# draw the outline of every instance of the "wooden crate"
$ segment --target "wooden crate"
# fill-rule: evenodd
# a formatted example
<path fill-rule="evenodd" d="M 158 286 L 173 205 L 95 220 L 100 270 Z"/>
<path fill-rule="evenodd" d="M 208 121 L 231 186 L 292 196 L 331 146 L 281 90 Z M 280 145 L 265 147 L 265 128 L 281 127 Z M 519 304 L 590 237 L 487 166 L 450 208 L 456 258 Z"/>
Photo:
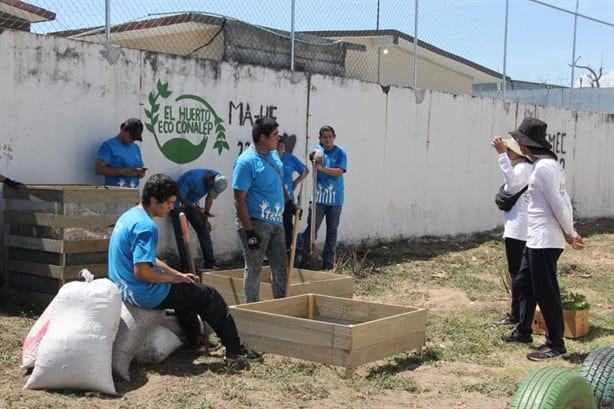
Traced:
<path fill-rule="evenodd" d="M 114 223 L 123 212 L 137 203 L 139 199 L 138 189 L 83 185 L 28 185 L 20 189 L 2 189 L 5 202 L 5 209 L 3 214 L 4 226 L 3 257 L 4 291 L 21 298 L 36 301 L 50 300 L 66 281 L 75 280 L 80 269 L 87 268 L 97 277 L 107 276 L 107 254 L 109 239 Z"/>
<path fill-rule="evenodd" d="M 290 279 L 289 292 L 290 296 L 312 293 L 349 298 L 353 297 L 353 277 L 324 272 L 301 269 L 293 269 Z M 201 282 L 212 286 L 218 290 L 230 306 L 247 302 L 243 287 L 244 269 L 232 269 L 234 270 L 210 271 L 201 271 Z M 261 271 L 260 300 L 273 300 L 270 272 L 270 266 L 263 266 Z"/>
<path fill-rule="evenodd" d="M 346 376 L 350 376 L 358 365 L 414 349 L 421 349 L 425 344 L 426 310 L 418 308 L 383 304 L 315 294 L 306 294 L 285 298 L 238 305 L 230 307 L 242 340 L 255 350 L 345 367 Z"/>
<path fill-rule="evenodd" d="M 563 310 L 564 320 L 564 332 L 563 336 L 566 338 L 577 338 L 586 335 L 589 331 L 589 310 Z M 547 328 L 542 314 L 538 306 L 535 313 L 532 325 L 532 332 L 540 334 L 546 334 Z"/>

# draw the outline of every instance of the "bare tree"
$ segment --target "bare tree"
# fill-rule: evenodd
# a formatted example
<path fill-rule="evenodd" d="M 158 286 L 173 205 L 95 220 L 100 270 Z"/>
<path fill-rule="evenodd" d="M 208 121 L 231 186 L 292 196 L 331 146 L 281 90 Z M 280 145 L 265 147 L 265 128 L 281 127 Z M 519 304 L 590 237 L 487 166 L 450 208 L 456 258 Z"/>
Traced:
<path fill-rule="evenodd" d="M 600 84 L 599 80 L 600 80 L 603 74 L 603 66 L 599 67 L 598 74 L 590 65 L 586 66 L 583 66 L 575 64 L 569 64 L 571 68 L 572 67 L 580 68 L 585 69 L 589 71 L 589 74 L 586 75 L 586 77 L 590 82 L 591 87 L 593 87 L 600 88 Z M 577 62 L 581 57 L 577 57 L 579 58 L 575 61 Z"/>

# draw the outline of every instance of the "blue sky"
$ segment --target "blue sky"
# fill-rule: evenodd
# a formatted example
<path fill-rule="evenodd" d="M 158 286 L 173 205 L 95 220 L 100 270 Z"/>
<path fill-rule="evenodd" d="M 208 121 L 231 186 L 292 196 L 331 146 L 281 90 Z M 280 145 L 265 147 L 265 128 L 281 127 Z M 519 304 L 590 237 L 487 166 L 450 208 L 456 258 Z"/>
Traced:
<path fill-rule="evenodd" d="M 529 0 L 509 0 L 506 74 L 516 80 L 551 83 L 570 86 L 571 78 L 574 16 Z M 418 0 L 418 38 L 440 48 L 499 72 L 503 72 L 503 53 L 506 0 Z M 158 13 L 186 11 L 200 11 L 229 16 L 256 24 L 290 31 L 291 0 L 111 0 L 111 22 L 115 24 L 132 20 L 147 18 Z M 579 0 L 579 13 L 610 23 L 606 25 L 578 17 L 575 54 L 578 65 L 605 68 L 601 86 L 614 86 L 614 0 Z M 378 0 L 296 0 L 296 30 L 352 30 L 375 29 L 377 25 Z M 54 12 L 57 16 L 55 22 L 34 25 L 33 31 L 42 32 L 104 24 L 104 0 L 25 0 Z M 398 30 L 414 36 L 414 0 L 379 0 L 379 28 Z M 557 7 L 573 11 L 576 7 L 576 0 L 539 0 Z M 576 68 L 574 77 L 577 84 L 579 77 L 587 73 L 586 69 Z"/>

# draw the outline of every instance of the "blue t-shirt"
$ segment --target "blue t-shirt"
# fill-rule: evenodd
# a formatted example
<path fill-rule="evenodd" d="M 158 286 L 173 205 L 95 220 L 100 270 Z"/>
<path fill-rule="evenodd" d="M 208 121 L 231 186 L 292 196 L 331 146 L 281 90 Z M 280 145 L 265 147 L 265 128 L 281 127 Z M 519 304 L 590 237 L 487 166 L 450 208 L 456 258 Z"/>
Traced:
<path fill-rule="evenodd" d="M 233 188 L 240 191 L 247 192 L 246 202 L 250 218 L 262 220 L 272 224 L 283 224 L 284 196 L 281 178 L 283 170 L 282 163 L 276 150 L 273 150 L 266 154 L 260 154 L 253 149 L 248 149 L 235 159 L 233 167 Z M 270 166 L 276 166 L 277 171 Z"/>
<path fill-rule="evenodd" d="M 344 201 L 344 187 L 343 174 L 337 177 L 331 176 L 323 172 L 317 171 L 317 181 L 316 202 L 323 205 L 334 206 L 341 206 Z M 347 171 L 347 156 L 344 149 L 336 145 L 331 150 L 326 150 L 320 145 L 315 145 L 309 150 L 318 149 L 324 152 L 323 166 L 329 168 L 342 168 L 344 173 Z"/>
<path fill-rule="evenodd" d="M 136 169 L 144 166 L 139 146 L 135 143 L 127 144 L 122 143 L 118 137 L 113 137 L 104 141 L 98 150 L 96 159 L 102 161 L 112 168 L 119 169 L 129 167 Z M 139 177 L 117 176 L 105 176 L 105 185 L 135 188 L 139 185 Z"/>
<path fill-rule="evenodd" d="M 197 205 L 201 198 L 208 194 L 209 190 L 204 181 L 205 174 L 213 174 L 214 176 L 219 175 L 219 172 L 209 169 L 194 169 L 188 171 L 181 175 L 177 182 L 179 186 L 181 198 Z M 183 205 L 178 199 L 175 203 L 175 208 L 183 207 Z"/>
<path fill-rule="evenodd" d="M 171 283 L 150 283 L 139 280 L 134 273 L 134 264 L 139 263 L 149 263 L 156 269 L 156 250 L 158 239 L 158 229 L 156 224 L 143 208 L 133 207 L 122 215 L 117 221 L 111 236 L 108 252 L 108 276 L 119 288 L 123 300 L 143 308 L 155 308 L 169 295 Z"/>
<path fill-rule="evenodd" d="M 293 173 L 297 172 L 302 175 L 306 167 L 296 156 L 290 153 L 285 152 L 281 159 L 283 166 L 283 180 L 290 197 L 294 202 L 293 177 Z"/>

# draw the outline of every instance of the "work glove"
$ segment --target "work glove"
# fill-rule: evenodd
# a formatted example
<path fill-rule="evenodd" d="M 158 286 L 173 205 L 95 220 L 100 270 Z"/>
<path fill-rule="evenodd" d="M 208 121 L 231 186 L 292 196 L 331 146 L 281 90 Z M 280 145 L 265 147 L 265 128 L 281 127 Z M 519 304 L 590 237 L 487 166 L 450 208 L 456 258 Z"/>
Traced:
<path fill-rule="evenodd" d="M 309 157 L 310 161 L 314 163 L 315 164 L 322 163 L 323 161 L 323 156 L 324 156 L 322 151 L 318 149 L 314 149 L 310 152 Z"/>
<path fill-rule="evenodd" d="M 291 200 L 288 200 L 285 204 L 285 208 L 293 215 L 295 215 L 298 209 L 299 213 L 298 212 L 298 216 L 299 220 L 301 220 L 303 211 L 302 210 L 297 208 L 296 204 Z"/>
<path fill-rule="evenodd" d="M 3 182 L 6 185 L 12 188 L 18 189 L 24 186 L 24 184 L 13 180 L 7 177 Z"/>
<path fill-rule="evenodd" d="M 252 230 L 247 230 L 245 231 L 247 238 L 247 242 L 249 249 L 259 249 L 260 247 L 261 239 L 260 237 L 255 230 L 251 229 Z"/>

